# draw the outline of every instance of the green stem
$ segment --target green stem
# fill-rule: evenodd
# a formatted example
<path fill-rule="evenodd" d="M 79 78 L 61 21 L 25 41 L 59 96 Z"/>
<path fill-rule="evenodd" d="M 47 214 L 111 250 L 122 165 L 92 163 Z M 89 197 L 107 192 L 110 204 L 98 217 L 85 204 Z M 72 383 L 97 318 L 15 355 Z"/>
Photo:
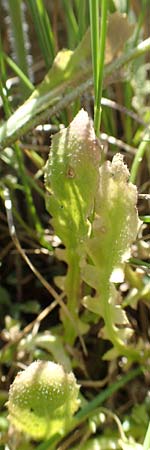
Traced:
<path fill-rule="evenodd" d="M 78 9 L 78 22 L 79 26 L 78 37 L 78 42 L 80 42 L 85 33 L 86 29 L 86 0 L 83 0 L 79 2 Z"/>
<path fill-rule="evenodd" d="M 99 138 L 101 119 L 101 99 L 102 95 L 103 77 L 104 70 L 105 50 L 106 35 L 107 29 L 107 16 L 108 0 L 101 0 L 101 29 L 100 40 L 98 66 L 99 66 L 98 81 L 96 97 L 95 101 L 94 122 L 94 126 L 96 134 Z"/>
<path fill-rule="evenodd" d="M 139 167 L 142 161 L 148 144 L 147 140 L 143 140 L 140 144 L 136 154 L 133 161 L 130 174 L 130 181 L 133 183 L 135 183 Z"/>
<path fill-rule="evenodd" d="M 144 216 L 140 216 L 140 219 L 145 223 L 150 223 L 150 215 L 146 215 Z"/>
<path fill-rule="evenodd" d="M 6 68 L 3 51 L 1 35 L 0 33 L 0 71 L 1 75 L 0 82 L 0 94 L 1 98 L 2 98 L 5 115 L 6 118 L 8 119 L 10 115 L 10 110 L 8 97 L 6 81 L 7 81 L 7 77 Z"/>
<path fill-rule="evenodd" d="M 91 415 L 91 414 L 95 409 L 101 405 L 110 397 L 116 392 L 133 379 L 142 373 L 142 368 L 141 366 L 128 372 L 128 374 L 124 375 L 115 382 L 111 384 L 108 388 L 105 389 L 99 394 L 91 401 L 87 404 L 78 412 L 74 418 L 74 421 L 78 424 L 86 418 Z"/>
<path fill-rule="evenodd" d="M 27 55 L 25 45 L 25 39 L 23 27 L 22 11 L 22 7 L 21 3 L 23 3 L 19 0 L 8 0 L 9 10 L 13 35 L 15 46 L 15 50 L 17 58 L 17 61 L 20 68 L 25 75 L 28 76 L 28 70 Z M 22 90 L 23 95 L 26 97 L 30 94 L 30 90 L 27 85 L 24 84 L 24 82 L 21 82 Z"/>
<path fill-rule="evenodd" d="M 35 230 L 33 228 L 29 227 L 27 223 L 23 220 L 21 216 L 17 210 L 14 206 L 14 204 L 12 208 L 13 214 L 13 215 L 16 219 L 19 224 L 21 225 L 22 229 L 26 231 L 26 232 L 30 237 L 31 238 L 33 239 L 37 239 L 37 236 L 35 234 Z"/>
<path fill-rule="evenodd" d="M 24 189 L 25 196 L 26 198 L 26 202 L 28 214 L 28 219 L 31 226 L 35 226 L 36 230 L 39 232 L 41 232 L 41 225 L 38 218 L 35 207 L 33 201 L 32 195 L 30 187 L 26 173 L 26 169 L 24 163 L 24 159 L 23 154 L 18 144 L 14 144 L 14 151 L 15 149 L 16 156 L 18 163 L 19 168 L 19 172 L 22 182 Z"/>
<path fill-rule="evenodd" d="M 47 68 L 48 70 L 51 65 L 55 55 L 55 45 L 53 33 L 49 17 L 48 16 L 43 0 L 27 0 L 28 3 L 31 10 L 32 16 L 32 18 L 34 22 L 35 29 L 39 43 L 45 62 Z"/>
<path fill-rule="evenodd" d="M 6 62 L 9 66 L 20 79 L 24 85 L 25 85 L 28 90 L 29 93 L 29 91 L 33 92 L 35 88 L 34 86 L 29 79 L 16 63 L 7 55 L 4 53 L 3 52 L 3 56 Z"/>
<path fill-rule="evenodd" d="M 125 107 L 129 110 L 131 109 L 132 95 L 132 89 L 131 85 L 128 80 L 124 85 L 124 103 Z M 128 115 L 126 115 L 125 118 L 125 131 L 126 141 L 129 145 L 132 139 L 132 118 Z"/>
<path fill-rule="evenodd" d="M 99 0 L 89 0 L 90 19 L 91 31 L 91 42 L 92 54 L 93 74 L 94 89 L 95 101 L 96 99 L 97 94 L 98 76 L 98 64 L 99 44 Z"/>
<path fill-rule="evenodd" d="M 148 267 L 150 270 L 150 263 L 147 262 L 137 258 L 130 258 L 129 261 L 129 263 L 133 264 L 135 266 L 140 266 L 142 265 L 144 267 Z"/>
<path fill-rule="evenodd" d="M 65 289 L 67 297 L 67 305 L 69 312 L 71 315 L 73 319 L 74 323 L 77 323 L 78 317 L 79 298 L 80 286 L 80 273 L 79 260 L 79 256 L 75 250 L 70 250 L 72 251 L 68 251 L 68 271 L 66 277 L 66 284 Z M 76 336 L 76 330 L 78 335 L 78 325 L 76 329 L 73 325 L 73 323 L 68 321 L 65 316 L 64 320 L 65 336 L 66 341 L 70 343 L 72 345 Z"/>
<path fill-rule="evenodd" d="M 148 427 L 144 441 L 143 446 L 143 450 L 149 450 L 150 448 L 150 422 L 148 426 Z"/>
<path fill-rule="evenodd" d="M 44 442 L 43 442 L 37 446 L 37 450 L 56 450 L 56 448 L 55 443 L 57 446 L 57 444 L 60 440 L 60 434 L 56 434 L 53 436 L 48 440 Z"/>
<path fill-rule="evenodd" d="M 145 1 L 142 1 L 142 4 L 140 10 L 140 14 L 139 12 L 137 19 L 136 17 L 137 22 L 136 24 L 136 28 L 134 32 L 134 39 L 132 44 L 133 46 L 137 45 L 137 43 L 139 39 L 139 37 L 141 30 L 142 27 L 145 19 L 147 4 L 147 0 L 143 0 Z"/>
<path fill-rule="evenodd" d="M 9 108 L 7 99 L 7 95 L 6 94 L 7 90 L 5 86 L 1 81 L 1 78 L 0 80 L 0 95 L 3 102 L 3 105 L 5 113 L 6 118 L 10 117 L 9 116 Z M 0 65 L 1 67 L 1 63 Z"/>
<path fill-rule="evenodd" d="M 73 48 L 76 46 L 78 39 L 78 33 L 79 31 L 77 21 L 74 13 L 73 8 L 70 1 L 68 3 L 68 0 L 62 0 L 62 4 L 65 14 L 65 16 L 67 24 L 68 42 L 68 44 L 69 48 Z"/>

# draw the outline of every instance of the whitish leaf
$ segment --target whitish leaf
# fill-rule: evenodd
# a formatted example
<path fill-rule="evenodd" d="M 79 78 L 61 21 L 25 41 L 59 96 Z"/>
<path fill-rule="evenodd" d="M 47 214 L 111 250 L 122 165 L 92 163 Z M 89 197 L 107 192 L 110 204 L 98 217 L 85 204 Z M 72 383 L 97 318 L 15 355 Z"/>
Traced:
<path fill-rule="evenodd" d="M 85 263 L 84 258 L 81 263 L 81 270 L 82 278 L 86 283 L 92 287 L 97 290 L 99 286 L 99 268 L 98 268 L 93 265 Z"/>
<path fill-rule="evenodd" d="M 96 215 L 93 226 L 93 237 L 86 244 L 87 250 L 96 266 L 99 267 L 99 270 L 101 289 L 105 283 L 108 285 L 111 276 L 114 270 L 119 267 L 129 258 L 130 254 L 131 245 L 136 238 L 139 225 L 139 221 L 136 208 L 137 198 L 137 189 L 133 184 L 128 182 L 129 174 L 127 167 L 123 162 L 123 158 L 121 154 L 116 154 L 113 159 L 112 163 L 108 161 L 101 166 L 100 173 L 100 180 L 99 189 L 96 198 Z"/>
<path fill-rule="evenodd" d="M 129 323 L 125 312 L 121 307 L 117 292 L 111 280 L 118 281 L 123 279 L 122 275 L 124 267 L 124 262 L 129 258 L 132 244 L 136 238 L 139 226 L 139 221 L 136 207 L 137 199 L 137 188 L 128 181 L 129 176 L 129 172 L 126 165 L 124 164 L 122 155 L 118 154 L 113 157 L 112 163 L 108 161 L 103 164 L 100 169 L 100 179 L 98 191 L 96 195 L 95 210 L 95 215 L 91 237 L 86 240 L 84 245 L 88 255 L 91 259 L 96 270 L 92 269 L 91 276 L 89 272 L 89 285 L 92 280 L 91 286 L 96 287 L 97 293 L 96 298 L 100 300 L 100 309 L 104 318 L 105 326 L 101 331 L 105 339 L 109 339 L 113 344 L 118 354 L 123 354 L 133 359 L 140 357 L 138 351 L 131 346 L 128 347 L 127 341 L 131 336 L 132 331 L 129 327 Z M 83 271 L 86 280 L 89 269 L 85 262 L 85 267 Z M 94 305 L 95 310 L 99 311 L 98 305 Z M 89 298 L 86 307 L 90 303 Z"/>
<path fill-rule="evenodd" d="M 0 145 L 5 146 L 11 142 L 11 143 L 23 134 L 41 122 L 40 114 L 52 106 L 56 105 L 58 101 L 62 100 L 67 91 L 68 94 L 74 87 L 79 87 L 81 83 L 89 79 L 92 75 L 92 66 L 90 40 L 90 30 L 88 30 L 79 45 L 74 51 L 68 50 L 63 50 L 58 53 L 51 68 L 42 82 L 35 90 L 26 102 L 15 111 L 12 115 L 0 128 Z M 106 42 L 105 59 L 105 65 L 113 61 L 117 54 L 123 47 L 125 43 L 132 33 L 134 27 L 128 22 L 128 18 L 117 12 L 108 17 L 108 33 Z M 47 113 L 47 117 L 49 117 L 49 113 Z M 62 109 L 64 106 L 62 102 Z"/>
<path fill-rule="evenodd" d="M 102 314 L 102 306 L 100 300 L 100 298 L 98 297 L 85 296 L 82 301 L 83 306 L 87 308 L 89 311 L 93 312 L 98 315 L 101 316 Z"/>

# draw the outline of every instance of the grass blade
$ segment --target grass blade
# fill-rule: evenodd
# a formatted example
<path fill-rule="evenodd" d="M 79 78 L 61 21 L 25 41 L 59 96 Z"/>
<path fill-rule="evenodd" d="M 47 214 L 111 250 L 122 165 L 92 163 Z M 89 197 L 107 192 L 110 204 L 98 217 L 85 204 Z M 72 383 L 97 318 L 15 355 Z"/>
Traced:
<path fill-rule="evenodd" d="M 46 66 L 48 70 L 51 65 L 55 55 L 55 47 L 54 38 L 49 18 L 47 12 L 43 3 L 43 0 L 28 0 L 28 3 L 31 10 L 33 20 L 39 43 L 45 62 Z"/>
<path fill-rule="evenodd" d="M 19 1 L 21 0 L 8 0 L 8 12 L 10 16 L 11 20 L 12 43 L 16 54 L 17 62 L 20 68 L 24 74 L 28 77 L 29 73 L 28 61 L 28 57 L 26 41 L 27 38 L 24 27 L 25 20 L 24 15 L 24 11 L 22 2 Z M 28 96 L 30 92 L 28 86 L 21 82 L 22 92 L 24 97 Z"/>
<path fill-rule="evenodd" d="M 77 45 L 78 39 L 78 26 L 74 12 L 70 1 L 68 3 L 68 0 L 62 0 L 63 8 L 64 8 L 65 16 L 67 23 L 68 41 L 69 48 L 73 48 Z"/>
<path fill-rule="evenodd" d="M 99 0 L 89 0 L 90 17 L 91 33 L 91 40 L 92 54 L 93 72 L 94 88 L 95 100 L 97 96 L 98 74 L 98 64 L 99 44 Z"/>
<path fill-rule="evenodd" d="M 105 46 L 106 37 L 107 25 L 107 16 L 108 0 L 102 0 L 101 7 L 101 22 L 100 43 L 99 47 L 98 66 L 98 80 L 96 97 L 95 104 L 94 123 L 96 135 L 99 136 L 101 119 L 101 100 L 102 94 L 103 76 L 104 66 Z"/>
<path fill-rule="evenodd" d="M 78 35 L 78 41 L 79 43 L 82 38 L 85 32 L 87 27 L 86 18 L 87 13 L 86 8 L 86 2 L 87 1 L 83 0 L 79 2 L 78 9 L 78 22 L 79 26 Z"/>
<path fill-rule="evenodd" d="M 35 88 L 34 87 L 34 86 L 27 76 L 25 74 L 15 62 L 8 56 L 4 53 L 3 56 L 6 62 L 9 66 L 20 79 L 25 86 L 31 91 L 29 92 L 33 92 Z"/>
<path fill-rule="evenodd" d="M 148 144 L 147 140 L 143 140 L 140 144 L 136 154 L 133 161 L 130 174 L 130 181 L 135 184 L 137 175 L 138 174 L 138 170 L 141 163 L 143 159 L 146 149 L 148 145 Z"/>
<path fill-rule="evenodd" d="M 132 370 L 113 383 L 107 388 L 99 394 L 92 400 L 83 408 L 76 414 L 75 419 L 78 422 L 84 419 L 91 414 L 92 411 L 101 405 L 115 392 L 122 388 L 124 385 L 132 380 L 142 373 L 142 368 L 141 366 L 137 368 Z"/>

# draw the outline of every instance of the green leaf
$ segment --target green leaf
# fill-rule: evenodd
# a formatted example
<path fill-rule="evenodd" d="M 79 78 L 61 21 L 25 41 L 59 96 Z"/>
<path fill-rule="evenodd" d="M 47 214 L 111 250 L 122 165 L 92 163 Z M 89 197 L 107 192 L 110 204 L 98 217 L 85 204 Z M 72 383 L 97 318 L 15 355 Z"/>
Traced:
<path fill-rule="evenodd" d="M 84 245 L 87 254 L 94 266 L 88 264 L 83 259 L 81 269 L 84 280 L 89 284 L 96 289 L 96 297 L 91 299 L 91 307 L 90 304 L 90 297 L 84 300 L 86 307 L 95 312 L 100 313 L 104 319 L 105 325 L 101 332 L 104 338 L 109 340 L 114 344 L 115 354 L 124 354 L 130 358 L 135 359 L 139 357 L 139 352 L 132 347 L 127 347 L 127 342 L 130 338 L 132 333 L 125 311 L 121 307 L 121 298 L 113 283 L 118 283 L 123 280 L 123 275 L 124 263 L 129 258 L 132 243 L 135 241 L 140 223 L 136 207 L 137 199 L 137 189 L 132 183 L 128 182 L 129 176 L 129 172 L 126 165 L 124 164 L 122 155 L 116 154 L 113 159 L 112 162 L 108 161 L 103 164 L 100 169 L 100 173 L 99 188 L 96 194 L 95 207 L 95 214 L 91 236 L 86 239 Z M 105 356 L 111 357 L 113 350 Z M 100 306 L 95 304 L 100 301 Z"/>
<path fill-rule="evenodd" d="M 64 370 L 70 371 L 71 369 L 71 364 L 68 356 L 66 351 L 63 346 L 61 337 L 48 332 L 44 333 L 38 333 L 36 337 L 35 338 L 35 344 L 39 347 L 46 350 L 50 353 L 51 353 L 56 362 L 62 365 L 66 369 Z"/>
<path fill-rule="evenodd" d="M 100 152 L 100 148 L 94 132 L 93 125 L 86 112 L 82 109 L 70 124 L 68 128 L 64 129 L 55 135 L 52 140 L 51 150 L 46 168 L 46 188 L 51 194 L 47 199 L 47 208 L 49 212 L 53 217 L 52 221 L 56 234 L 60 237 L 67 248 L 76 249 L 88 233 L 90 225 L 88 219 L 94 207 L 94 199 L 96 191 L 98 187 Z"/>
<path fill-rule="evenodd" d="M 64 325 L 66 341 L 73 345 L 76 336 L 85 333 L 88 326 L 81 322 L 78 316 L 80 289 L 80 263 L 83 251 L 82 243 L 90 232 L 91 225 L 89 219 L 93 212 L 95 195 L 98 188 L 100 155 L 100 146 L 95 134 L 92 122 L 89 118 L 87 112 L 81 110 L 70 124 L 68 128 L 62 130 L 53 137 L 49 158 L 46 167 L 45 181 L 47 192 L 47 210 L 52 216 L 52 224 L 56 233 L 62 241 L 66 248 L 65 255 L 63 254 L 68 265 L 67 277 L 64 281 L 64 289 L 67 299 L 67 306 L 72 318 L 72 323 L 64 315 L 61 310 L 61 319 Z"/>
<path fill-rule="evenodd" d="M 102 307 L 100 302 L 100 298 L 98 297 L 85 296 L 82 301 L 83 306 L 87 308 L 90 311 L 100 316 L 104 315 L 102 313 Z"/>

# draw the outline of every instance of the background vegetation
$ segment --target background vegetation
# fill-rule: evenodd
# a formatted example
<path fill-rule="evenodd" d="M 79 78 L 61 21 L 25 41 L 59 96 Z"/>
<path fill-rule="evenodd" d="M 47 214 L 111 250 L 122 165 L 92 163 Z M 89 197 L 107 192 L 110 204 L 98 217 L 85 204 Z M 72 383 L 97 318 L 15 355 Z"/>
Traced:
<path fill-rule="evenodd" d="M 0 42 L 0 114 L 1 118 L 0 131 L 0 199 L 0 252 L 1 268 L 0 291 L 0 320 L 1 338 L 0 361 L 0 450 L 34 450 L 55 449 L 108 450 L 112 448 L 127 450 L 134 448 L 148 450 L 150 446 L 149 431 L 145 440 L 150 414 L 149 377 L 150 346 L 150 315 L 149 311 L 150 293 L 150 232 L 149 228 L 150 180 L 149 128 L 150 70 L 150 6 L 148 0 L 108 0 L 108 15 L 116 13 L 115 28 L 111 26 L 105 48 L 105 58 L 99 59 L 99 37 L 97 20 L 90 13 L 90 2 L 83 0 L 57 0 L 53 2 L 41 0 L 0 0 L 1 19 Z M 81 306 L 79 314 L 84 316 L 84 329 L 82 337 L 78 336 L 72 346 L 66 339 L 62 323 L 61 307 L 63 299 L 63 290 L 57 287 L 56 277 L 61 277 L 66 274 L 67 266 L 57 256 L 62 244 L 52 228 L 45 204 L 44 172 L 52 136 L 63 127 L 67 127 L 82 106 L 94 120 L 95 128 L 103 149 L 103 159 L 111 159 L 119 150 L 130 170 L 130 180 L 138 187 L 138 211 L 143 224 L 137 239 L 132 248 L 132 256 L 125 268 L 125 278 L 123 283 L 118 283 L 118 289 L 123 299 L 123 306 L 134 334 L 133 343 L 138 350 L 139 357 L 133 362 L 124 356 L 115 357 L 109 361 L 104 359 L 104 355 L 111 347 L 110 341 L 102 337 L 103 320 Z M 62 441 L 57 437 L 56 442 L 43 442 L 39 444 L 13 431 L 8 423 L 6 404 L 10 385 L 19 369 L 23 369 L 35 359 L 50 360 L 63 364 L 66 370 L 73 370 L 81 386 L 81 409 L 78 414 L 77 425 Z M 97 39 L 90 52 L 90 39 L 97 35 Z M 93 1 L 95 8 L 101 9 L 103 2 Z M 101 99 L 101 117 L 96 116 Z M 101 75 L 104 63 L 104 77 L 99 81 L 99 69 Z M 141 364 L 141 352 L 145 352 L 145 360 Z M 84 291 L 88 294 L 88 286 L 84 285 Z M 91 31 L 85 34 L 91 22 Z M 70 50 L 58 54 L 64 48 Z"/>

